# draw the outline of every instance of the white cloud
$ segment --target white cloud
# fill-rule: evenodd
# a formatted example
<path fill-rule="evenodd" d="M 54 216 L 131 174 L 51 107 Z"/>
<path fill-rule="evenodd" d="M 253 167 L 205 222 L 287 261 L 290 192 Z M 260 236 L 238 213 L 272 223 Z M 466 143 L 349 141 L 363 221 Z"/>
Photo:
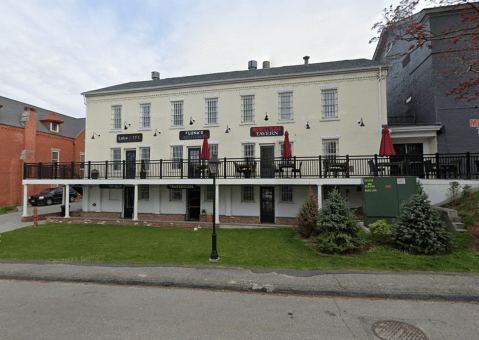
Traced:
<path fill-rule="evenodd" d="M 15 1 L 3 0 L 0 4 L 0 91 L 1 95 L 54 111 L 78 117 L 84 116 L 85 108 L 80 93 L 125 82 L 149 79 L 152 70 L 161 72 L 161 78 L 227 71 L 246 70 L 248 60 L 257 60 L 259 68 L 263 60 L 270 60 L 272 67 L 301 64 L 303 55 L 311 55 L 310 63 L 336 60 L 372 57 L 374 46 L 367 43 L 375 33 L 369 29 L 389 2 L 383 0 L 364 3 L 351 0 L 325 1 L 185 1 L 107 2 L 91 3 L 73 0 L 57 2 Z"/>

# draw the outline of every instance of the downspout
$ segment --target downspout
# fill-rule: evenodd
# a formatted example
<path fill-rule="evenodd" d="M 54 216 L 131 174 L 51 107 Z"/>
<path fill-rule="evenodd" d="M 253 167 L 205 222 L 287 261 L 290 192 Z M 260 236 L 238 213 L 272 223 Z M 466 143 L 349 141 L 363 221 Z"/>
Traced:
<path fill-rule="evenodd" d="M 381 87 L 382 72 L 382 68 L 380 65 L 379 70 L 379 77 L 378 86 L 379 104 L 379 118 L 380 132 L 382 129 L 382 112 Z"/>

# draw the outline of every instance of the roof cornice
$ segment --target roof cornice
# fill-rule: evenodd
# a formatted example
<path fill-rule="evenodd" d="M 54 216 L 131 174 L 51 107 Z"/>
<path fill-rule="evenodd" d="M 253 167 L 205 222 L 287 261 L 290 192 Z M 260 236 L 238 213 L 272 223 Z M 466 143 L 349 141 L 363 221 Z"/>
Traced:
<path fill-rule="evenodd" d="M 315 76 L 325 76 L 335 74 L 339 74 L 356 73 L 367 72 L 380 69 L 388 69 L 389 65 L 381 65 L 375 66 L 357 68 L 321 71 L 317 71 L 293 74 L 274 75 L 245 78 L 240 78 L 199 82 L 157 86 L 137 88 L 133 89 L 123 89 L 119 90 L 99 91 L 94 93 L 84 92 L 80 94 L 86 97 L 109 94 L 116 94 L 127 93 L 142 92 L 158 90 L 162 90 L 194 87 L 219 85 L 226 84 L 231 84 L 247 82 L 263 81 L 296 78 L 301 78 Z"/>

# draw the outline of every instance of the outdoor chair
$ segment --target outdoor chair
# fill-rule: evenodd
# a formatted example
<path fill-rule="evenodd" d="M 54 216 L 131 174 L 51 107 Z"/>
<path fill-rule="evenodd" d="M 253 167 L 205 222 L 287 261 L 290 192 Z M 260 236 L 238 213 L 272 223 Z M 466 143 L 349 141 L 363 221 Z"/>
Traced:
<path fill-rule="evenodd" d="M 235 177 L 241 177 L 241 173 L 240 168 L 237 162 L 233 162 L 234 167 Z"/>
<path fill-rule="evenodd" d="M 424 163 L 424 169 L 426 178 L 429 178 L 430 174 L 432 176 L 430 177 L 435 177 L 436 171 L 435 164 L 432 163 L 432 160 L 425 160 Z"/>
<path fill-rule="evenodd" d="M 300 179 L 301 177 L 301 173 L 302 161 L 299 163 L 299 167 L 298 168 L 294 168 L 291 170 L 292 174 L 300 173 L 299 174 Z"/>
<path fill-rule="evenodd" d="M 374 160 L 370 159 L 369 161 L 368 159 L 369 170 L 370 168 L 370 173 L 373 177 L 374 176 L 377 174 L 376 168 L 376 164 L 375 166 Z"/>

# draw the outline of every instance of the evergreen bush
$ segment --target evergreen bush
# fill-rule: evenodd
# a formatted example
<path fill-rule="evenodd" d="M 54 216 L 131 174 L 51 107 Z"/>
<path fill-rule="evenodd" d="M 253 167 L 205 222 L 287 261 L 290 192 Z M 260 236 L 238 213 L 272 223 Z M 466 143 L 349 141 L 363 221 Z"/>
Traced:
<path fill-rule="evenodd" d="M 454 242 L 452 235 L 446 231 L 444 222 L 440 219 L 439 214 L 431 205 L 427 195 L 423 190 L 419 190 L 419 192 L 413 195 L 401 204 L 399 216 L 395 220 L 391 229 L 391 239 L 399 249 L 414 254 L 438 254 L 436 253 L 447 251 L 452 249 Z"/>
<path fill-rule="evenodd" d="M 315 197 L 311 188 L 309 188 L 308 193 L 300 208 L 299 212 L 297 216 L 297 224 L 293 227 L 298 233 L 301 237 L 306 238 L 317 235 L 317 224 L 319 212 L 318 207 L 318 203 Z"/>
<path fill-rule="evenodd" d="M 357 249 L 362 245 L 362 241 L 358 234 L 360 228 L 357 224 L 353 213 L 348 208 L 347 202 L 342 197 L 338 190 L 335 188 L 324 202 L 323 209 L 320 211 L 318 225 L 319 235 L 312 239 L 314 247 L 320 251 L 328 253 L 345 253 L 353 251 Z"/>
<path fill-rule="evenodd" d="M 386 243 L 389 241 L 390 237 L 390 230 L 392 226 L 392 225 L 388 224 L 386 220 L 382 219 L 383 220 L 377 220 L 376 222 L 369 224 L 370 233 L 370 237 L 372 241 L 380 243 Z"/>

